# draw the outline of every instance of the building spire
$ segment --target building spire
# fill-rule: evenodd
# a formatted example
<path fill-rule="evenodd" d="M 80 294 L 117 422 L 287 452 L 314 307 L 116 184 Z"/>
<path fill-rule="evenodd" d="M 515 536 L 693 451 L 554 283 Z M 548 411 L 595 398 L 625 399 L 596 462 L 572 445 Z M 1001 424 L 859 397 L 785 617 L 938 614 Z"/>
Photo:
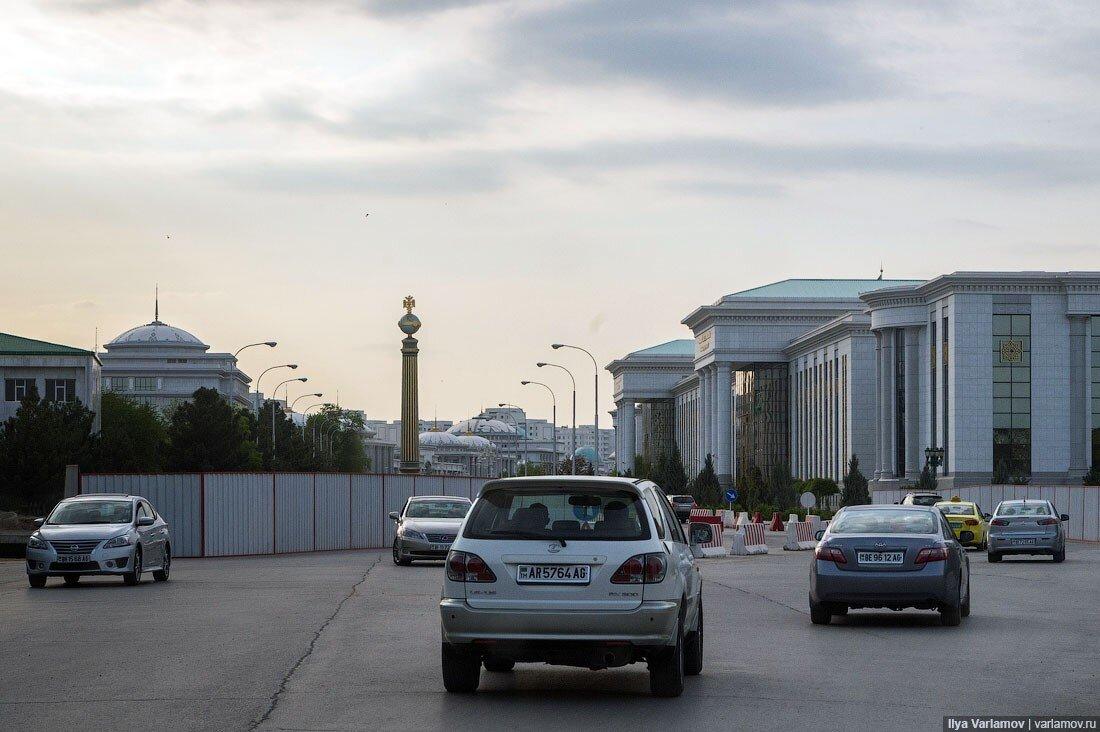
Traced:
<path fill-rule="evenodd" d="M 155 310 L 154 323 L 159 324 L 159 283 L 155 283 Z"/>
<path fill-rule="evenodd" d="M 883 281 L 884 269 L 882 263 L 880 259 L 880 269 L 879 274 L 877 280 L 881 281 L 882 279 Z"/>

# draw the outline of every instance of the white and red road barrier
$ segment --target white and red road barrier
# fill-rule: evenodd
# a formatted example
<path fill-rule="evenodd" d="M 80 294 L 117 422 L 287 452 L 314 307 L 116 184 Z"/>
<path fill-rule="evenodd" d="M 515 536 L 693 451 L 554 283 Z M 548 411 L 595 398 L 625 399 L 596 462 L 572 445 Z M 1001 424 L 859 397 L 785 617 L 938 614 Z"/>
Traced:
<path fill-rule="evenodd" d="M 743 556 L 769 553 L 765 538 L 765 525 L 761 523 L 755 523 L 747 522 L 739 527 L 733 539 L 730 555 Z"/>
<path fill-rule="evenodd" d="M 723 524 L 724 528 L 737 529 L 737 513 L 731 510 L 725 511 L 722 513 Z"/>
<path fill-rule="evenodd" d="M 691 524 L 705 524 L 711 528 L 711 540 L 700 545 L 705 557 L 714 557 L 727 555 L 722 540 L 722 528 L 721 518 L 714 516 L 701 516 L 692 518 Z M 691 527 L 689 524 L 689 532 Z"/>
<path fill-rule="evenodd" d="M 711 509 L 703 508 L 691 508 L 690 511 L 690 516 L 692 519 L 704 517 L 712 517 L 714 514 Z"/>
<path fill-rule="evenodd" d="M 810 550 L 816 548 L 817 542 L 814 537 L 816 529 L 812 521 L 794 521 L 787 524 L 786 539 L 784 546 L 784 550 Z"/>
<path fill-rule="evenodd" d="M 735 523 L 735 528 L 740 528 L 740 527 L 750 523 L 750 520 L 747 511 L 741 511 L 738 515 L 736 525 Z"/>
<path fill-rule="evenodd" d="M 770 523 L 769 530 L 779 532 L 784 531 L 784 526 L 783 522 L 780 517 L 778 512 L 774 512 Z"/>

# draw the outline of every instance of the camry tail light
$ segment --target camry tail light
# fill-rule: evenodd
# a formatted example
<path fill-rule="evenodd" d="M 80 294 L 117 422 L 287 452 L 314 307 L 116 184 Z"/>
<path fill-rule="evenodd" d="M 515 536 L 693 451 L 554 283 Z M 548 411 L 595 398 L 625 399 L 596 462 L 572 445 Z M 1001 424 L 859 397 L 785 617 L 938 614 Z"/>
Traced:
<path fill-rule="evenodd" d="M 994 519 L 991 521 L 991 525 L 1000 526 L 1006 526 L 1010 523 L 1005 519 Z"/>
<path fill-rule="evenodd" d="M 491 583 L 496 581 L 496 576 L 480 556 L 475 554 L 452 550 L 447 557 L 446 568 L 446 575 L 449 580 L 460 582 L 485 583 Z"/>
<path fill-rule="evenodd" d="M 915 564 L 920 565 L 932 562 L 947 560 L 947 552 L 946 547 L 938 546 L 936 547 L 930 547 L 922 548 L 918 553 L 914 561 Z"/>
<path fill-rule="evenodd" d="M 846 564 L 846 558 L 841 548 L 822 545 L 819 545 L 815 550 L 815 558 L 821 560 L 828 561 L 832 561 L 838 564 Z"/>
<path fill-rule="evenodd" d="M 1053 525 L 1057 524 L 1058 520 L 1054 518 L 1044 518 L 1038 520 L 1037 524 L 1042 526 Z"/>
<path fill-rule="evenodd" d="M 612 576 L 610 581 L 615 584 L 656 584 L 664 580 L 667 566 L 665 555 L 660 553 L 638 554 L 622 563 Z"/>
<path fill-rule="evenodd" d="M 966 519 L 965 521 L 965 525 L 970 526 L 976 526 L 980 523 L 975 519 Z"/>

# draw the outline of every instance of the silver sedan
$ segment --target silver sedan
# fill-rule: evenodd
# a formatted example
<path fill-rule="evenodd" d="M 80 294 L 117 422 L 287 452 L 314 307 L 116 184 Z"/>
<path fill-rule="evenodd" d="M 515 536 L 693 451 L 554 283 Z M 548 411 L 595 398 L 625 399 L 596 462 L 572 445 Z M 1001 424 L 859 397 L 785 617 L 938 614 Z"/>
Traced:
<path fill-rule="evenodd" d="M 396 530 L 392 550 L 394 563 L 403 566 L 409 565 L 413 560 L 441 560 L 445 559 L 472 504 L 468 499 L 460 497 L 436 496 L 418 496 L 410 498 L 400 512 L 390 512 L 389 516 L 396 522 Z"/>
<path fill-rule="evenodd" d="M 167 523 L 144 497 L 128 495 L 98 494 L 71 498 L 61 501 L 46 518 L 38 519 L 39 528 L 29 537 L 26 554 L 26 570 L 31 588 L 44 588 L 48 577 L 62 577 L 66 585 L 76 585 L 83 575 L 120 575 L 127 585 L 139 584 L 144 572 L 151 571 L 156 582 L 169 580 L 171 557 L 171 541 Z"/>
<path fill-rule="evenodd" d="M 1018 554 L 1051 555 L 1055 563 L 1065 560 L 1065 531 L 1062 523 L 1070 518 L 1065 514 L 1058 514 L 1052 503 L 1046 500 L 1010 500 L 999 503 L 990 522 L 987 551 L 988 561 L 997 563 L 1005 555 Z"/>

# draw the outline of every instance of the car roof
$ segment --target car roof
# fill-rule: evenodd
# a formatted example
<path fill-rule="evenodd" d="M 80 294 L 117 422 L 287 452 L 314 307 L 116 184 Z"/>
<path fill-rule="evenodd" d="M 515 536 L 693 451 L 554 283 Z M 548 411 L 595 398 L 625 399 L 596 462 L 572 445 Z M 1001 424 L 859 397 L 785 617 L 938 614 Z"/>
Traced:
<path fill-rule="evenodd" d="M 943 495 L 936 491 L 911 491 L 906 494 L 908 496 L 940 496 Z"/>
<path fill-rule="evenodd" d="M 561 475 L 557 476 L 525 476 L 491 480 L 485 483 L 478 491 L 478 497 L 488 490 L 493 489 L 513 487 L 562 487 L 583 486 L 608 489 L 615 488 L 631 490 L 640 493 L 642 484 L 647 483 L 645 479 L 608 476 L 584 476 Z"/>
<path fill-rule="evenodd" d="M 413 496 L 409 498 L 409 502 L 418 501 L 452 501 L 456 500 L 470 502 L 469 498 L 462 496 L 433 495 L 435 496 L 426 495 L 424 496 Z"/>
<path fill-rule="evenodd" d="M 113 493 L 98 493 L 96 494 L 85 494 L 69 497 L 62 500 L 65 501 L 98 500 L 103 499 L 130 499 L 134 500 L 141 499 L 141 497 L 129 494 Z"/>
<path fill-rule="evenodd" d="M 849 506 L 845 506 L 840 510 L 849 511 L 857 511 L 877 509 L 893 509 L 913 511 L 929 511 L 935 507 L 929 506 L 899 504 L 894 504 L 866 504 Z"/>
<path fill-rule="evenodd" d="M 949 505 L 969 505 L 973 506 L 978 505 L 973 501 L 963 500 L 946 500 L 937 502 L 934 506 Z"/>
<path fill-rule="evenodd" d="M 1014 504 L 1037 503 L 1050 503 L 1047 499 L 1034 499 L 1006 499 L 999 502 L 999 504 Z"/>

